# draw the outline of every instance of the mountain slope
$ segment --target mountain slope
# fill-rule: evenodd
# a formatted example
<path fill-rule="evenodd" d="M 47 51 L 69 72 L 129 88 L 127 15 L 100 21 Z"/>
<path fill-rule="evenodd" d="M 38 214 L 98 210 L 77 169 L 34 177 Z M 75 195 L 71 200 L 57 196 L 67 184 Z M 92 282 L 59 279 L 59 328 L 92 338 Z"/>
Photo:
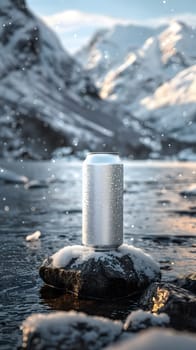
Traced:
<path fill-rule="evenodd" d="M 147 97 L 140 101 L 140 107 L 139 105 L 134 109 L 134 114 L 139 120 L 148 121 L 148 124 L 164 136 L 172 138 L 175 140 L 189 144 L 194 143 L 196 146 L 196 64 L 182 71 L 171 80 L 165 83 L 158 88 L 153 95 Z"/>
<path fill-rule="evenodd" d="M 101 88 L 101 94 L 102 98 L 111 99 L 120 102 L 131 104 L 137 99 L 140 99 L 152 92 L 154 92 L 157 87 L 166 81 L 172 78 L 179 72 L 195 63 L 196 57 L 196 43 L 195 39 L 196 35 L 196 30 L 182 22 L 171 21 L 168 27 L 158 35 L 148 38 L 142 47 L 135 52 L 131 52 L 124 62 L 106 76 Z"/>
<path fill-rule="evenodd" d="M 196 29 L 182 22 L 171 21 L 167 28 L 158 35 L 148 38 L 142 47 L 136 51 L 131 53 L 119 67 L 109 72 L 102 84 L 100 94 L 103 99 L 114 101 L 119 107 L 119 113 L 122 119 L 126 118 L 129 124 L 133 122 L 133 116 L 138 122 L 139 128 L 150 128 L 150 135 L 156 142 L 155 152 L 156 156 L 177 155 L 177 152 L 187 147 L 196 152 L 196 76 L 195 72 L 196 54 Z"/>
<path fill-rule="evenodd" d="M 188 147 L 195 148 L 195 74 L 196 44 L 194 39 L 196 31 L 182 22 L 171 22 L 165 30 L 130 26 L 118 26 L 111 31 L 101 31 L 93 40 L 88 48 L 84 49 L 82 59 L 87 71 L 64 50 L 53 32 L 39 19 L 29 11 L 24 0 L 1 0 L 0 12 L 0 157 L 41 159 L 50 158 L 57 147 L 69 147 L 69 153 L 76 153 L 86 149 L 96 151 L 107 150 L 118 151 L 123 155 L 135 158 L 145 158 L 153 154 L 163 157 Z M 93 80 L 98 78 L 100 85 L 101 100 Z M 168 153 L 168 144 L 173 146 Z"/>
<path fill-rule="evenodd" d="M 29 11 L 24 0 L 2 0 L 0 10 L 0 132 L 0 156 L 9 157 L 48 158 L 56 147 L 63 146 L 70 146 L 74 149 L 93 149 L 107 140 L 110 143 L 116 131 L 118 123 L 115 123 L 115 115 L 111 119 L 104 111 L 103 104 L 98 98 L 96 89 L 88 76 L 77 62 L 66 53 L 53 32 Z"/>
<path fill-rule="evenodd" d="M 160 32 L 162 27 L 158 28 L 153 28 L 149 27 L 130 24 L 131 25 L 117 25 L 111 29 L 105 30 L 100 31 L 95 34 L 92 39 L 87 46 L 81 49 L 75 56 L 86 70 L 90 73 L 94 80 L 96 84 L 100 86 L 105 77 L 108 72 L 114 69 L 123 62 L 129 52 L 133 52 L 143 45 L 147 38 Z"/>

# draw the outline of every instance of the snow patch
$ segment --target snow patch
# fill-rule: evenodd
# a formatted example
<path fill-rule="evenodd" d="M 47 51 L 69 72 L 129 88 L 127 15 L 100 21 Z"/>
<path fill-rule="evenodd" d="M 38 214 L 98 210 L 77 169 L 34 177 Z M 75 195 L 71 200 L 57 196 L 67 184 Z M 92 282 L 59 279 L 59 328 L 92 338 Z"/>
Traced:
<path fill-rule="evenodd" d="M 196 348 L 196 338 L 193 334 L 183 333 L 177 332 L 171 329 L 167 330 L 163 329 L 159 330 L 160 329 L 154 329 L 152 330 L 144 331 L 130 340 L 126 341 L 121 344 L 116 345 L 118 346 L 107 347 L 107 350 L 128 350 L 132 349 L 137 350 L 172 350 L 176 349 L 181 350 L 192 350 Z"/>
<path fill-rule="evenodd" d="M 23 342 L 26 343 L 31 341 L 31 339 L 35 333 L 39 334 L 41 345 L 42 343 L 43 348 L 47 347 L 57 348 L 59 344 L 67 344 L 62 347 L 68 349 L 70 348 L 79 349 L 80 347 L 77 342 L 82 343 L 82 348 L 95 350 L 100 348 L 104 345 L 106 345 L 116 339 L 122 333 L 122 323 L 118 321 L 113 322 L 103 317 L 90 317 L 83 313 L 78 313 L 74 311 L 68 312 L 57 312 L 46 315 L 42 314 L 34 314 L 27 318 L 22 324 L 23 336 Z"/>
<path fill-rule="evenodd" d="M 124 325 L 124 329 L 126 330 L 130 327 L 129 331 L 136 331 L 140 329 L 144 329 L 148 327 L 148 325 L 153 326 L 164 326 L 169 324 L 170 320 L 169 316 L 167 314 L 163 313 L 159 314 L 155 314 L 141 310 L 136 310 L 138 311 L 133 311 L 127 318 Z"/>
<path fill-rule="evenodd" d="M 114 257 L 120 258 L 125 255 L 129 255 L 133 262 L 134 268 L 139 275 L 142 274 L 147 275 L 150 279 L 154 277 L 159 271 L 159 265 L 155 262 L 151 256 L 145 253 L 140 249 L 130 245 L 122 244 L 117 250 L 105 251 L 96 251 L 92 248 L 87 247 L 78 245 L 65 247 L 61 249 L 51 257 L 54 266 L 59 268 L 64 267 L 68 265 L 72 259 L 76 259 L 73 265 L 76 267 L 86 261 L 93 258 L 96 261 L 100 260 L 112 265 L 114 264 Z M 119 260 L 115 260 L 115 270 L 117 270 L 121 273 L 124 273 L 120 264 Z"/>
<path fill-rule="evenodd" d="M 31 234 L 26 236 L 26 241 L 35 241 L 39 239 L 41 235 L 41 232 L 39 231 L 35 231 L 35 232 Z"/>

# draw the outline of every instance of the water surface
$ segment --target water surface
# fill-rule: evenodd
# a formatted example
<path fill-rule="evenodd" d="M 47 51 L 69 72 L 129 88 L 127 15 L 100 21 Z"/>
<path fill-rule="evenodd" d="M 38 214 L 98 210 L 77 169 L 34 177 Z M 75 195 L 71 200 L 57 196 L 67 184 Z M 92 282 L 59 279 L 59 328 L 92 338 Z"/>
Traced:
<path fill-rule="evenodd" d="M 27 176 L 31 179 L 50 180 L 47 187 L 25 189 L 24 185 L 0 182 L 0 227 L 1 249 L 0 269 L 1 273 L 0 298 L 0 348 L 4 350 L 9 349 L 14 349 L 20 337 L 19 326 L 24 319 L 32 313 L 42 312 L 46 313 L 52 310 L 81 310 L 91 314 L 102 315 L 116 319 L 124 319 L 129 311 L 137 307 L 135 300 L 120 300 L 110 303 L 106 302 L 77 300 L 72 296 L 59 294 L 45 287 L 38 274 L 39 267 L 44 258 L 66 245 L 81 244 L 81 221 L 82 217 L 81 198 L 81 163 L 74 164 L 62 161 L 52 162 L 0 162 L 1 166 Z M 148 162 L 128 162 L 125 166 L 124 221 L 124 238 L 125 242 L 142 248 L 160 262 L 164 280 L 171 280 L 177 276 L 195 271 L 196 233 L 196 197 L 189 198 L 181 196 L 180 192 L 196 182 L 196 163 Z M 40 240 L 36 242 L 25 242 L 25 236 L 39 229 L 42 234 Z"/>

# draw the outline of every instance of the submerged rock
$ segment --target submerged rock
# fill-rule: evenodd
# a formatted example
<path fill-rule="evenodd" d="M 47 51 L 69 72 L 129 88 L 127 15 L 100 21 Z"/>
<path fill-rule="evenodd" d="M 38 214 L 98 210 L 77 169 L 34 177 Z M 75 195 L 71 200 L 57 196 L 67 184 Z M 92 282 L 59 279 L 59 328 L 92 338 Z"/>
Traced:
<path fill-rule="evenodd" d="M 83 246 L 75 246 L 65 247 L 52 256 L 45 260 L 39 270 L 41 278 L 48 284 L 74 294 L 79 297 L 94 298 L 111 298 L 120 297 L 139 292 L 149 285 L 151 282 L 160 280 L 160 270 L 158 264 L 148 255 L 141 250 L 132 246 L 123 245 L 116 250 L 100 252 Z"/>
<path fill-rule="evenodd" d="M 2 168 L 0 168 L 0 181 L 2 181 L 6 183 L 22 184 L 26 184 L 29 180 L 26 176 L 22 175 L 19 175 L 12 171 Z"/>
<path fill-rule="evenodd" d="M 68 312 L 57 312 L 46 315 L 40 314 L 34 314 L 27 318 L 22 324 L 23 338 L 22 349 L 27 350 L 43 350 L 47 349 L 56 350 L 79 350 L 83 349 L 88 350 L 98 350 L 116 340 L 122 332 L 122 323 L 117 321 L 114 322 L 101 317 L 90 317 L 83 313 L 78 313 L 74 311 Z"/>
<path fill-rule="evenodd" d="M 31 189 L 44 188 L 48 188 L 49 181 L 45 180 L 32 180 L 28 182 L 25 185 L 25 189 Z"/>
<path fill-rule="evenodd" d="M 163 327 L 168 325 L 170 321 L 170 319 L 168 315 L 163 313 L 159 314 L 155 314 L 141 310 L 136 310 L 138 311 L 133 311 L 127 318 L 124 325 L 124 330 L 126 331 L 135 332 L 144 329 L 152 327 Z"/>
<path fill-rule="evenodd" d="M 187 189 L 184 190 L 180 192 L 181 195 L 185 197 L 196 197 L 196 185 L 193 185 L 191 186 Z"/>
<path fill-rule="evenodd" d="M 135 337 L 130 339 L 111 347 L 107 347 L 107 350 L 128 350 L 132 349 L 133 350 L 163 350 L 167 349 L 168 350 L 192 350 L 196 348 L 196 337 L 187 333 L 182 334 L 171 329 L 166 330 L 162 329 L 161 330 L 157 329 L 150 330 L 144 331 Z"/>
<path fill-rule="evenodd" d="M 148 310 L 152 312 L 162 313 L 163 312 L 168 314 L 170 318 L 170 325 L 176 329 L 195 331 L 196 329 L 196 297 L 190 292 L 171 283 L 163 283 L 154 283 L 146 290 L 141 299 L 141 306 Z"/>

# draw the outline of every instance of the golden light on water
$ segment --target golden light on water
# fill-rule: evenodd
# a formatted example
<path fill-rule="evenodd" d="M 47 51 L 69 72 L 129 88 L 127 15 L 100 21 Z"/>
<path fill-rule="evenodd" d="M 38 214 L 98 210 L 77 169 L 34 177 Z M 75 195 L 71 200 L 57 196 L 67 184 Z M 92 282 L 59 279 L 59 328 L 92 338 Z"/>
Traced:
<path fill-rule="evenodd" d="M 156 297 L 153 297 L 153 305 L 152 312 L 155 313 L 159 311 L 165 304 L 167 301 L 169 296 L 169 292 L 166 290 L 162 288 L 157 288 L 157 292 Z"/>

